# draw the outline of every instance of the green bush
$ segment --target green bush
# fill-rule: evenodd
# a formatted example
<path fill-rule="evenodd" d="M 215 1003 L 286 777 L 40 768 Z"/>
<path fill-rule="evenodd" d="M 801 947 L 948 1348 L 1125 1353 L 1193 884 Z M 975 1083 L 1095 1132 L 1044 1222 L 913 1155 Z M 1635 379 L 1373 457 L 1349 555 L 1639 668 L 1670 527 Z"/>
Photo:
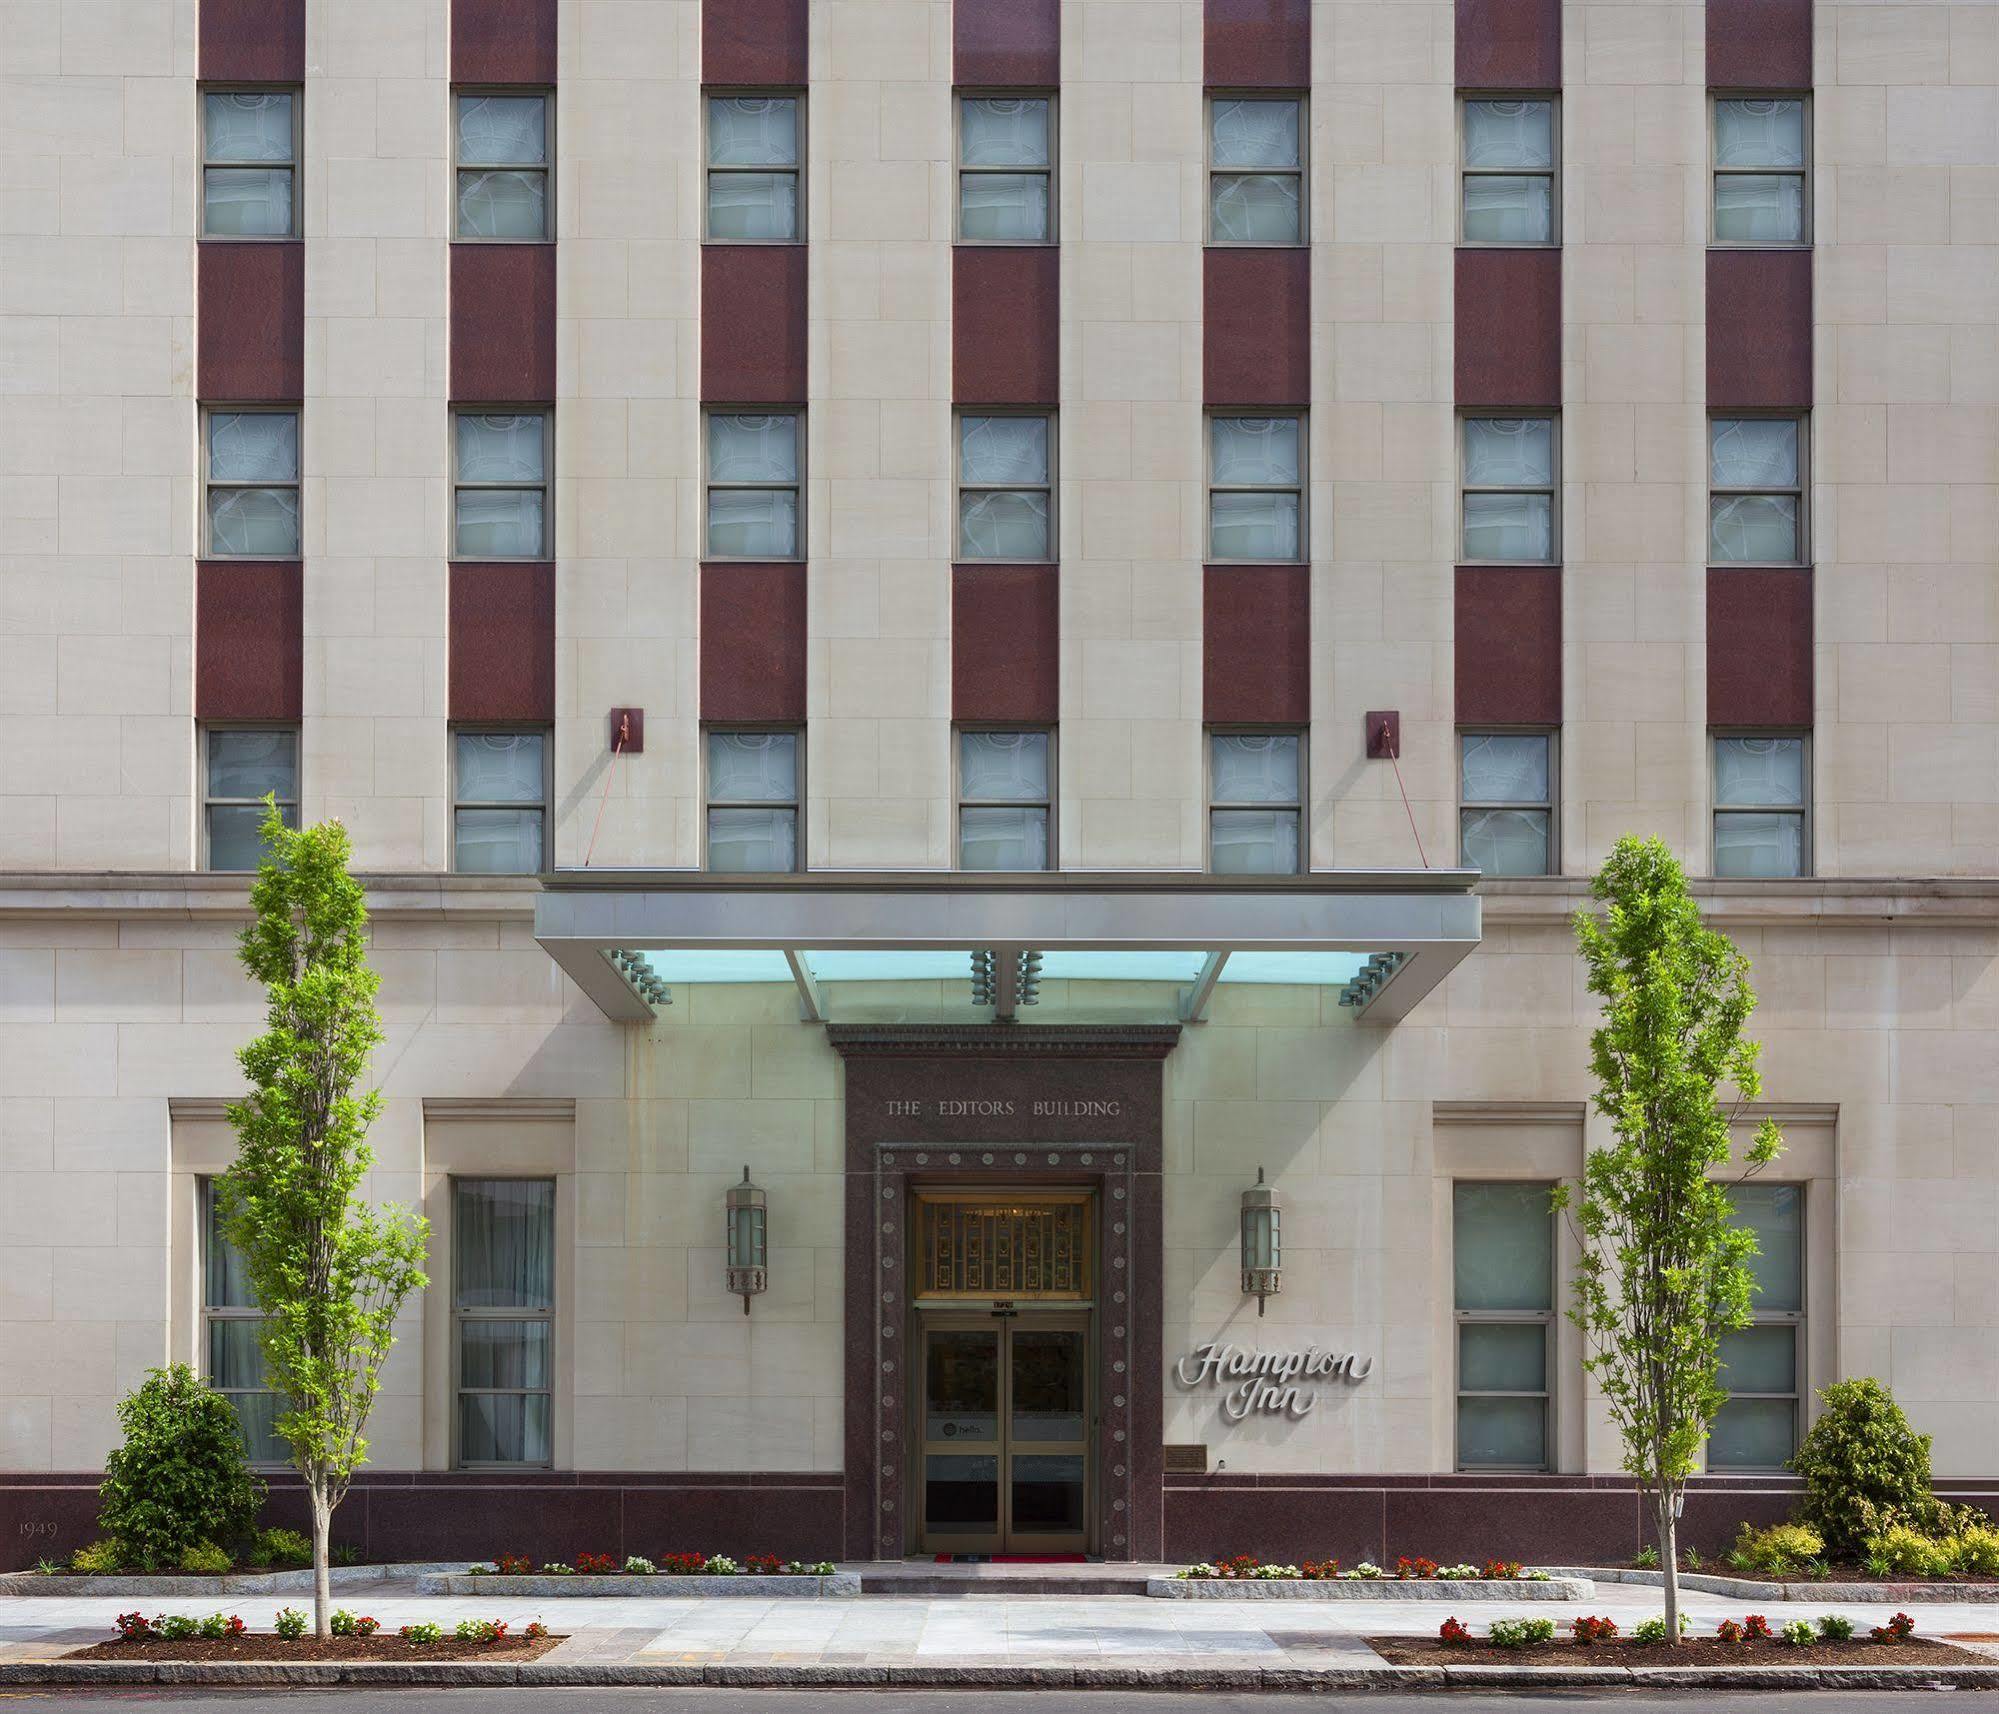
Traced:
<path fill-rule="evenodd" d="M 1791 1462 L 1806 1489 L 1797 1515 L 1835 1551 L 1853 1554 L 1864 1551 L 1869 1538 L 1883 1536 L 1899 1526 L 1933 1534 L 1944 1521 L 1945 1510 L 1931 1493 L 1930 1436 L 1916 1433 L 1884 1384 L 1870 1377 L 1836 1383 L 1818 1392 L 1823 1408 Z"/>
<path fill-rule="evenodd" d="M 168 1614 L 163 1616 L 156 1622 L 159 1635 L 167 1641 L 184 1641 L 196 1638 L 200 1632 L 199 1620 L 190 1615 Z"/>
<path fill-rule="evenodd" d="M 279 1527 L 260 1530 L 253 1539 L 250 1561 L 258 1565 L 279 1568 L 297 1568 L 311 1565 L 313 1556 L 312 1544 L 306 1536 L 295 1530 Z"/>
<path fill-rule="evenodd" d="M 274 1618 L 273 1630 L 278 1637 L 288 1640 L 297 1640 L 303 1636 L 308 1626 L 308 1620 L 305 1613 L 295 1608 L 287 1607 L 277 1611 Z"/>
<path fill-rule="evenodd" d="M 1897 1525 L 1866 1542 L 1868 1564 L 1881 1563 L 1891 1575 L 1946 1576 L 1956 1568 L 1951 1543 L 1935 1540 L 1912 1527 Z"/>
<path fill-rule="evenodd" d="M 185 1551 L 205 1541 L 231 1538 L 249 1526 L 263 1498 L 263 1484 L 250 1472 L 234 1407 L 183 1363 L 150 1372 L 143 1384 L 117 1406 L 125 1441 L 109 1456 L 100 1493 L 100 1522 L 124 1544 L 131 1561 L 146 1571 L 176 1565 Z"/>
<path fill-rule="evenodd" d="M 1956 1568 L 1960 1573 L 1976 1575 L 1999 1576 L 1999 1529 L 1989 1525 L 1973 1524 L 1962 1529 L 1955 1539 Z"/>
<path fill-rule="evenodd" d="M 1737 1569 L 1756 1574 L 1785 1578 L 1801 1575 L 1823 1554 L 1825 1544 L 1817 1531 L 1800 1524 L 1780 1524 L 1758 1531 L 1744 1521 L 1729 1557 L 1730 1564 Z"/>
<path fill-rule="evenodd" d="M 1540 1618 L 1502 1619 L 1493 1620 L 1489 1627 L 1489 1641 L 1493 1647 L 1512 1649 L 1553 1642 L 1554 1634 L 1554 1622 L 1550 1619 Z"/>
<path fill-rule="evenodd" d="M 1633 1641 L 1642 1644 L 1655 1644 L 1668 1642 L 1671 1634 L 1664 1616 L 1660 1615 L 1641 1620 L 1631 1631 Z M 1680 1617 L 1679 1625 L 1680 1631 L 1684 1635 L 1692 1622 L 1684 1612 Z"/>
<path fill-rule="evenodd" d="M 211 1541 L 202 1541 L 182 1550 L 179 1561 L 179 1569 L 185 1573 L 222 1574 L 231 1570 L 233 1562 L 228 1552 Z"/>
<path fill-rule="evenodd" d="M 1851 1640 L 1854 1632 L 1854 1623 L 1844 1615 L 1827 1613 L 1820 1616 L 1817 1622 L 1817 1631 L 1821 1639 L 1830 1642 L 1842 1642 Z"/>
<path fill-rule="evenodd" d="M 80 1573 L 101 1574 L 116 1573 L 127 1563 L 127 1555 L 123 1544 L 114 1538 L 103 1538 L 73 1552 L 70 1563 L 71 1570 Z"/>

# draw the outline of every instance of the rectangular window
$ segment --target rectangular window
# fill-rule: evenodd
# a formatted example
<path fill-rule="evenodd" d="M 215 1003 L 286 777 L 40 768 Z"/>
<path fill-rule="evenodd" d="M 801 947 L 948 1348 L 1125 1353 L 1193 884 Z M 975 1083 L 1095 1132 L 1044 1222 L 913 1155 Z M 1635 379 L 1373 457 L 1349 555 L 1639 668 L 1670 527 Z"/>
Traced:
<path fill-rule="evenodd" d="M 1211 561 L 1301 561 L 1305 556 L 1304 482 L 1304 419 L 1297 416 L 1214 416 L 1209 419 L 1208 555 Z"/>
<path fill-rule="evenodd" d="M 552 1462 L 552 1384 L 555 1275 L 554 1181 L 550 1180 L 460 1179 L 453 1182 L 452 1222 L 458 1465 L 546 1465 Z"/>
<path fill-rule="evenodd" d="M 1807 510 L 1804 504 L 1804 473 L 1807 467 L 1802 417 L 1710 418 L 1710 564 L 1792 565 L 1806 563 Z"/>
<path fill-rule="evenodd" d="M 1715 244 L 1752 247 L 1804 245 L 1810 241 L 1809 146 L 1808 104 L 1803 97 L 1734 97 L 1714 98 L 1712 240 Z"/>
<path fill-rule="evenodd" d="M 297 184 L 302 94 L 295 89 L 204 89 L 201 95 L 202 206 L 201 235 L 205 238 L 246 239 L 287 239 L 299 235 Z"/>
<path fill-rule="evenodd" d="M 1511 98 L 1466 97 L 1462 104 L 1462 237 L 1467 245 L 1546 246 L 1558 243 L 1559 215 L 1556 103 L 1549 97 Z"/>
<path fill-rule="evenodd" d="M 1559 562 L 1559 439 L 1557 418 L 1544 416 L 1467 416 L 1462 419 L 1462 525 L 1461 558 L 1464 562 L 1551 564 Z"/>
<path fill-rule="evenodd" d="M 764 561 L 802 558 L 800 416 L 792 414 L 710 412 L 706 420 L 707 489 L 705 557 Z"/>
<path fill-rule="evenodd" d="M 548 735 L 541 731 L 453 730 L 453 796 L 452 871 L 471 874 L 540 874 L 547 865 Z"/>
<path fill-rule="evenodd" d="M 1549 1468 L 1549 1346 L 1554 1317 L 1554 1221 L 1548 1183 L 1456 1182 L 1453 1186 L 1454 1307 L 1456 1327 L 1457 1467 L 1541 1471 Z"/>
<path fill-rule="evenodd" d="M 1553 734 L 1543 732 L 1461 732 L 1460 737 L 1460 863 L 1489 874 L 1538 876 L 1555 873 L 1554 782 Z"/>
<path fill-rule="evenodd" d="M 296 828 L 299 822 L 299 731 L 292 727 L 208 727 L 204 733 L 204 817 L 205 869 L 221 872 L 255 871 L 264 851 L 259 829 L 266 813 L 264 798 L 274 795 L 284 825 Z"/>
<path fill-rule="evenodd" d="M 1803 735 L 1755 734 L 1715 734 L 1713 741 L 1713 873 L 1716 877 L 1781 878 L 1804 876 L 1809 872 L 1808 783 L 1807 740 Z"/>
<path fill-rule="evenodd" d="M 1289 874 L 1304 868 L 1304 842 L 1302 825 L 1303 737 L 1295 732 L 1212 731 L 1209 735 L 1209 870 L 1219 874 Z"/>
<path fill-rule="evenodd" d="M 233 408 L 210 406 L 204 411 L 203 452 L 205 496 L 203 554 L 212 558 L 293 559 L 301 554 L 299 420 L 298 408 Z"/>
<path fill-rule="evenodd" d="M 274 1434 L 273 1425 L 285 1407 L 268 1386 L 259 1332 L 264 1321 L 244 1272 L 243 1259 L 223 1235 L 212 1180 L 202 1178 L 197 1187 L 202 1223 L 203 1336 L 205 1377 L 234 1407 L 249 1459 L 259 1465 L 280 1465 L 290 1463 L 290 1446 Z"/>
<path fill-rule="evenodd" d="M 1297 245 L 1305 242 L 1305 104 L 1302 98 L 1212 94 L 1208 101 L 1209 209 L 1208 242 L 1216 244 Z"/>
<path fill-rule="evenodd" d="M 456 161 L 456 237 L 463 240 L 542 242 L 554 239 L 550 163 L 551 153 L 550 98 L 547 93 L 512 90 L 457 91 L 454 98 Z"/>
<path fill-rule="evenodd" d="M 713 94 L 707 97 L 707 177 L 705 238 L 717 242 L 797 242 L 803 235 L 800 158 L 800 99 L 797 95 Z"/>
<path fill-rule="evenodd" d="M 454 413 L 454 489 L 453 556 L 460 559 L 545 559 L 551 557 L 548 472 L 551 461 L 551 415 L 545 410 L 502 412 L 463 410 Z"/>
<path fill-rule="evenodd" d="M 1803 1250 L 1805 1197 L 1803 1185 L 1749 1182 L 1728 1188 L 1736 1224 L 1755 1233 L 1759 1253 L 1749 1261 L 1755 1282 L 1749 1326 L 1721 1336 L 1721 1384 L 1731 1395 L 1713 1421 L 1706 1455 L 1709 1469 L 1783 1469 L 1796 1450 L 1799 1430 L 1800 1377 L 1804 1304 Z"/>
<path fill-rule="evenodd" d="M 1047 95 L 961 95 L 959 99 L 958 238 L 964 242 L 1008 244 L 1046 243 L 1055 240 L 1053 100 Z"/>
<path fill-rule="evenodd" d="M 800 801 L 800 737 L 795 731 L 710 730 L 706 735 L 707 785 L 707 868 L 719 872 L 791 872 L 799 867 L 798 808 Z"/>
<path fill-rule="evenodd" d="M 1052 739 L 1047 731 L 962 730 L 958 735 L 959 868 L 970 871 L 1043 871 L 1051 865 Z"/>
<path fill-rule="evenodd" d="M 958 420 L 958 556 L 965 560 L 1044 561 L 1054 558 L 1052 454 L 1054 420 L 1048 415 L 961 415 Z"/>

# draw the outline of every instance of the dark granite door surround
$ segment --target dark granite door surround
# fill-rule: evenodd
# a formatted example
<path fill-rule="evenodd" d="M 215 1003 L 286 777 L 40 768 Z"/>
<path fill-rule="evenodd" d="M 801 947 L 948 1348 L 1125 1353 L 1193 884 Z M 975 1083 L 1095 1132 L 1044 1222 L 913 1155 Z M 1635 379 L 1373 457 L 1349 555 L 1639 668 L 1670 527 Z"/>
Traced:
<path fill-rule="evenodd" d="M 910 1443 L 906 1221 L 913 1183 L 1084 1183 L 1094 1187 L 1101 1215 L 1097 1398 L 1101 1401 L 1093 1531 L 1106 1560 L 1156 1560 L 1163 1545 L 1161 1200 L 1163 1061 L 1178 1040 L 1179 1026 L 994 1025 L 828 1025 L 828 1040 L 844 1060 L 846 1133 L 845 1420 L 845 1559 L 901 1559 L 913 1529 L 903 1485 Z"/>

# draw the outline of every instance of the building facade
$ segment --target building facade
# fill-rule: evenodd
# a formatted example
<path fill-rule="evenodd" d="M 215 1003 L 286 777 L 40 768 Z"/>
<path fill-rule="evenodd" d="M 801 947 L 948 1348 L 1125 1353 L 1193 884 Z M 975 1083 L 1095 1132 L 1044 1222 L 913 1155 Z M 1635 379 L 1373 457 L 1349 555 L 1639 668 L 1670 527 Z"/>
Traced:
<path fill-rule="evenodd" d="M 258 999 L 235 963 L 260 800 L 346 825 L 367 879 L 386 1028 L 371 1196 L 424 1210 L 433 1242 L 337 1532 L 378 1557 L 699 1549 L 870 1559 L 934 1552 L 1580 1558 L 1632 1549 L 1641 1517 L 1563 1310 L 1575 1246 L 1545 1202 L 1604 1132 L 1588 1105 L 1590 1004 L 1567 922 L 1620 834 L 1663 836 L 1754 965 L 1766 1089 L 1788 1151 L 1737 1200 L 1762 1241 L 1757 1302 L 1687 1526 L 1704 1546 L 1788 1504 L 1783 1462 L 1832 1379 L 1888 1380 L 1962 1498 L 1999 1492 L 1999 8 L 1800 0 L 49 0 L 0 10 L 0 1565 L 86 1541 L 118 1399 L 159 1363 L 189 1360 L 235 1396 L 254 1451 L 271 1450 L 249 1302 L 208 1213 Z"/>

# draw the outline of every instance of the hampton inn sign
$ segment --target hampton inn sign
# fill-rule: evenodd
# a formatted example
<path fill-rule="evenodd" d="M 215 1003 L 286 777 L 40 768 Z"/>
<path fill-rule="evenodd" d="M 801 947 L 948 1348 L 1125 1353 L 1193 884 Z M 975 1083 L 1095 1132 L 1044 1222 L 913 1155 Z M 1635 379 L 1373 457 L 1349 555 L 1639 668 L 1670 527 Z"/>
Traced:
<path fill-rule="evenodd" d="M 1228 1422 L 1241 1422 L 1253 1413 L 1299 1419 L 1309 1413 L 1319 1399 L 1316 1391 L 1296 1384 L 1299 1380 L 1338 1379 L 1355 1385 L 1369 1376 L 1375 1359 L 1355 1353 L 1326 1351 L 1309 1345 L 1301 1351 L 1259 1351 L 1211 1341 L 1179 1359 L 1174 1372 L 1181 1386 L 1192 1391 L 1206 1385 L 1220 1392 L 1220 1412 Z"/>

